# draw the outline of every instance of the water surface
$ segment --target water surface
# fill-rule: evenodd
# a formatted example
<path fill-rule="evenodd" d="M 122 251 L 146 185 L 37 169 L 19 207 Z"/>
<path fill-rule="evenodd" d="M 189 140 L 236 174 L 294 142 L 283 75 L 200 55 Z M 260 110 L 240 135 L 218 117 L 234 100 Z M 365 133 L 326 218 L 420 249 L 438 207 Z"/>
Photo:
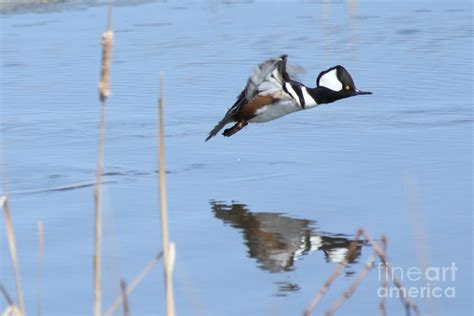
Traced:
<path fill-rule="evenodd" d="M 119 278 L 129 281 L 161 250 L 156 181 L 156 106 L 160 71 L 166 74 L 166 135 L 171 239 L 177 244 L 176 299 L 178 315 L 298 315 L 336 266 L 359 227 L 364 227 L 377 239 L 386 233 L 392 262 L 405 270 L 414 266 L 447 266 L 455 262 L 458 269 L 455 281 L 437 282 L 438 286 L 456 286 L 456 298 L 418 299 L 423 311 L 438 310 L 439 314 L 472 315 L 472 64 L 473 13 L 471 1 L 384 1 L 264 2 L 208 2 L 184 4 L 153 2 L 130 5 L 124 2 L 114 8 L 115 40 L 112 69 L 112 96 L 107 104 L 104 246 L 104 307 L 119 293 Z M 28 314 L 36 313 L 37 249 L 36 224 L 40 220 L 44 222 L 46 247 L 43 280 L 43 310 L 46 315 L 88 315 L 92 308 L 93 192 L 98 116 L 97 84 L 100 60 L 100 35 L 105 27 L 106 7 L 66 1 L 40 9 L 21 8 L 1 15 L 1 135 Z M 312 87 L 319 72 L 340 63 L 350 71 L 359 89 L 373 91 L 373 95 L 347 99 L 260 125 L 252 125 L 229 139 L 219 136 L 204 144 L 204 137 L 234 101 L 253 67 L 264 59 L 288 53 L 290 63 L 304 68 L 298 79 Z M 130 297 L 132 315 L 164 314 L 163 275 L 159 265 Z M 368 315 L 378 313 L 378 274 L 373 270 L 351 300 L 341 309 L 341 315 Z M 372 251 L 362 243 L 355 257 L 315 312 L 320 315 L 349 285 Z M 14 283 L 5 234 L 0 234 L 0 281 L 14 294 Z M 404 311 L 397 299 L 389 300 L 389 314 L 400 315 Z"/>

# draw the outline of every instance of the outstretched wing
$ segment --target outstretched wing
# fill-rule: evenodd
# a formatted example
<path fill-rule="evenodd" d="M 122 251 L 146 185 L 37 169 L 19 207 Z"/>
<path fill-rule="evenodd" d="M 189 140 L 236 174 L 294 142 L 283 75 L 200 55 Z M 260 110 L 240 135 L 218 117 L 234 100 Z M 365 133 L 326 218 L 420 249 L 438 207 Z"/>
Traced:
<path fill-rule="evenodd" d="M 268 60 L 258 66 L 250 77 L 244 90 L 245 98 L 247 102 L 251 101 L 257 94 L 268 95 L 276 91 L 282 90 L 282 86 L 284 82 L 290 80 L 286 69 L 287 55 L 282 55 L 281 57 Z"/>
<path fill-rule="evenodd" d="M 241 107 L 248 103 L 258 95 L 271 95 L 282 90 L 283 83 L 290 80 L 289 76 L 286 70 L 287 55 L 282 55 L 281 57 L 268 60 L 258 66 L 250 76 L 244 89 L 239 95 L 236 101 L 223 118 L 210 132 L 206 140 L 207 141 L 214 136 L 228 123 L 235 121 L 236 115 L 239 111 Z"/>

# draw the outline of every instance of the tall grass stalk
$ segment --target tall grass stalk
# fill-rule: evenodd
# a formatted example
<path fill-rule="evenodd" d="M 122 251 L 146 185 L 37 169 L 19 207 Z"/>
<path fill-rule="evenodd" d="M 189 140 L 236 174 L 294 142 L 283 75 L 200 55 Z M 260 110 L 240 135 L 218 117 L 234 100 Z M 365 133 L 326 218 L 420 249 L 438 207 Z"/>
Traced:
<path fill-rule="evenodd" d="M 9 201 L 7 195 L 0 197 L 0 204 L 4 211 L 6 231 L 10 254 L 14 271 L 17 297 L 18 308 L 20 315 L 24 315 L 24 305 L 22 288 L 21 283 L 20 269 L 18 259 L 15 237 L 12 221 L 11 215 L 11 211 L 9 205 Z M 4 192 L 6 195 L 6 187 L 5 178 L 3 178 L 4 182 L 3 187 Z"/>
<path fill-rule="evenodd" d="M 102 53 L 101 76 L 99 84 L 100 113 L 99 126 L 99 136 L 97 160 L 95 193 L 94 197 L 95 207 L 95 232 L 93 264 L 94 276 L 94 316 L 101 316 L 101 302 L 102 298 L 101 287 L 101 254 L 102 232 L 102 184 L 103 164 L 105 137 L 105 113 L 106 101 L 110 94 L 110 69 L 113 40 L 112 21 L 112 5 L 109 1 L 108 22 L 107 30 L 102 35 L 102 43 L 103 49 Z"/>
<path fill-rule="evenodd" d="M 15 306 L 13 301 L 11 297 L 1 282 L 0 283 L 0 291 L 3 295 L 7 303 L 5 310 L 1 311 L 0 309 L 0 314 L 3 316 L 21 316 L 23 315 L 19 309 Z"/>
<path fill-rule="evenodd" d="M 126 282 L 122 279 L 120 282 L 121 291 L 122 295 L 123 305 L 123 315 L 126 316 L 130 316 L 129 306 L 128 301 L 127 287 Z"/>
<path fill-rule="evenodd" d="M 12 300 L 10 295 L 8 293 L 6 289 L 0 281 L 0 293 L 1 291 L 8 305 L 10 306 L 14 304 L 13 300 Z"/>
<path fill-rule="evenodd" d="M 335 303 L 333 303 L 325 314 L 325 316 L 333 316 L 339 309 L 354 293 L 373 267 L 375 262 L 378 257 L 376 253 L 373 253 L 367 261 L 362 270 L 358 276 L 353 282 L 351 286 L 341 295 Z"/>
<path fill-rule="evenodd" d="M 388 271 L 386 265 L 383 265 L 383 270 L 384 276 L 382 280 L 381 281 L 383 289 L 384 287 L 384 292 L 387 293 L 388 285 Z M 387 314 L 386 308 L 385 297 L 382 295 L 380 299 L 379 307 L 381 316 L 386 316 Z M 387 238 L 384 234 L 381 239 L 382 249 L 383 250 L 385 257 L 387 254 Z"/>
<path fill-rule="evenodd" d="M 141 282 L 148 274 L 157 263 L 158 263 L 162 256 L 162 253 L 160 253 L 148 263 L 145 267 L 132 281 L 126 288 L 127 297 L 128 296 L 132 293 L 132 292 Z M 111 316 L 120 305 L 123 304 L 123 295 L 119 295 L 113 303 L 106 311 L 103 316 Z"/>
<path fill-rule="evenodd" d="M 167 196 L 166 193 L 166 178 L 164 146 L 164 85 L 164 75 L 160 74 L 160 92 L 158 108 L 158 119 L 159 123 L 158 130 L 158 141 L 159 145 L 158 154 L 159 186 L 160 204 L 160 212 L 161 224 L 164 265 L 165 290 L 166 294 L 166 304 L 167 316 L 174 316 L 175 312 L 174 305 L 174 299 L 172 277 L 174 251 L 174 247 L 170 247 L 168 236 Z"/>
<path fill-rule="evenodd" d="M 38 316 L 42 316 L 42 292 L 43 274 L 43 270 L 44 248 L 44 229 L 43 224 L 40 220 L 37 225 L 38 229 L 38 253 L 37 282 L 37 312 Z"/>
<path fill-rule="evenodd" d="M 370 257 L 368 263 L 358 277 L 351 286 L 336 303 L 333 304 L 326 314 L 327 315 L 333 315 L 342 304 L 353 294 L 372 267 L 375 259 L 379 258 L 384 266 L 384 271 L 390 273 L 393 277 L 392 281 L 399 291 L 403 286 L 400 280 L 394 275 L 392 266 L 386 254 L 386 237 L 382 235 L 382 246 L 375 242 L 368 232 L 365 229 L 361 228 L 356 233 L 354 240 L 351 244 L 347 253 L 343 261 L 339 263 L 315 296 L 309 303 L 304 312 L 304 316 L 308 316 L 311 315 L 314 309 L 319 303 L 337 277 L 347 265 L 351 256 L 356 249 L 357 242 L 363 237 L 374 251 L 374 256 Z M 409 314 L 412 309 L 416 316 L 420 316 L 420 311 L 416 303 L 415 303 L 408 297 L 400 295 L 400 300 L 403 303 L 408 315 Z M 385 306 L 383 302 L 382 308 L 382 313 L 385 313 Z M 384 282 L 384 287 L 387 285 Z"/>
<path fill-rule="evenodd" d="M 304 312 L 304 316 L 308 316 L 311 315 L 314 309 L 319 303 L 324 295 L 329 291 L 329 289 L 337 277 L 343 270 L 347 266 L 349 259 L 356 250 L 357 244 L 360 238 L 361 234 L 362 234 L 360 229 L 356 235 L 353 242 L 352 242 L 344 259 L 339 263 L 337 265 L 332 274 L 328 278 L 315 296 L 310 302 L 306 308 Z"/>

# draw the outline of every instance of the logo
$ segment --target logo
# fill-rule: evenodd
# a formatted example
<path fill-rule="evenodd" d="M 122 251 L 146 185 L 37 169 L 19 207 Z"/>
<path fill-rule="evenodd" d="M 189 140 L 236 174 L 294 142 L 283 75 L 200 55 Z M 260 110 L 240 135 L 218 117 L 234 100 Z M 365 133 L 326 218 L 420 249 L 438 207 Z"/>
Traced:
<path fill-rule="evenodd" d="M 413 266 L 406 269 L 394 266 L 390 269 L 385 269 L 384 264 L 379 262 L 378 271 L 378 277 L 379 281 L 384 282 L 388 286 L 380 286 L 377 290 L 377 295 L 381 298 L 400 298 L 400 297 L 417 299 L 418 298 L 439 298 L 443 297 L 450 298 L 455 298 L 455 287 L 450 285 L 456 280 L 456 272 L 458 269 L 453 261 L 450 266 L 431 266 L 423 269 Z M 422 286 L 396 286 L 397 281 L 404 282 L 404 284 L 416 282 L 423 283 Z"/>

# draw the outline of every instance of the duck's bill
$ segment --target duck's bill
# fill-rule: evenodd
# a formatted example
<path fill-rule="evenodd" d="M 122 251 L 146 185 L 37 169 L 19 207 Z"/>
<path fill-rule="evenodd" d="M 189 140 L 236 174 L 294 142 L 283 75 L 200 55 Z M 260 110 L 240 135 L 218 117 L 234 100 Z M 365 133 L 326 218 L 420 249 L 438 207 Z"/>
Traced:
<path fill-rule="evenodd" d="M 372 93 L 373 92 L 364 91 L 356 90 L 356 94 L 359 95 L 371 95 Z"/>

